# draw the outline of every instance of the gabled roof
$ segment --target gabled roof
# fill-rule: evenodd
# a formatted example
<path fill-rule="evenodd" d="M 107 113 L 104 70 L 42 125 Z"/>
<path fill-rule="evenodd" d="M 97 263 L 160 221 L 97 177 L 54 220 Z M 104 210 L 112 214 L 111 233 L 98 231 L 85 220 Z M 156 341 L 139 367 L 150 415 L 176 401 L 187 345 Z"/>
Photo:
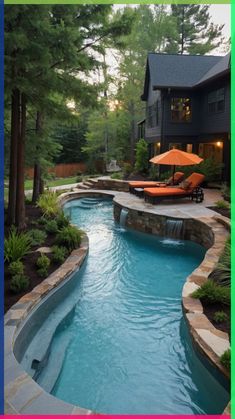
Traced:
<path fill-rule="evenodd" d="M 218 77 L 222 73 L 228 71 L 230 67 L 230 54 L 228 54 L 224 57 L 219 56 L 185 55 L 149 53 L 147 60 L 144 91 L 141 99 L 146 100 L 148 95 L 149 82 L 151 81 L 152 89 L 163 88 L 193 88 L 203 83 L 212 78 Z"/>
<path fill-rule="evenodd" d="M 230 71 L 230 64 L 231 66 L 230 59 L 230 53 L 228 53 L 228 54 L 224 56 L 219 60 L 217 64 L 216 64 L 201 78 L 197 84 L 198 85 L 199 85 L 210 80 L 215 78 L 229 71 Z"/>

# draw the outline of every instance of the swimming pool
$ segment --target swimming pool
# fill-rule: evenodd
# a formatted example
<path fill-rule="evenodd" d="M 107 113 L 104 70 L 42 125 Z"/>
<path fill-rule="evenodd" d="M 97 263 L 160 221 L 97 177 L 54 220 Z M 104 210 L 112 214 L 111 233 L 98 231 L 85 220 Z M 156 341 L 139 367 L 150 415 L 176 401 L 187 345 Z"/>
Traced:
<path fill-rule="evenodd" d="M 212 375 L 193 350 L 182 313 L 181 302 L 182 288 L 186 278 L 201 262 L 206 250 L 193 242 L 168 240 L 123 229 L 113 221 L 112 200 L 84 198 L 68 202 L 64 207 L 65 213 L 69 214 L 72 222 L 86 231 L 89 237 L 89 256 L 81 271 L 76 274 L 77 281 L 72 293 L 72 297 L 76 304 L 74 309 L 54 335 L 50 350 L 53 355 L 67 343 L 61 371 L 51 394 L 68 402 L 99 412 L 113 414 L 221 414 L 229 399 L 229 395 L 218 378 Z M 55 356 L 54 362 L 60 358 Z"/>

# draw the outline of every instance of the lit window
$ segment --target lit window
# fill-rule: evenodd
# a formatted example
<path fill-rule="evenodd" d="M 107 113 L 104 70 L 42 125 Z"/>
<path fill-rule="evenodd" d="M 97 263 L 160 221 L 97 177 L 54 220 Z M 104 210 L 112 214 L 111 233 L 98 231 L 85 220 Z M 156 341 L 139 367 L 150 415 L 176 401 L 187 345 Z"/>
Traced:
<path fill-rule="evenodd" d="M 187 144 L 186 147 L 186 152 L 191 153 L 192 153 L 193 145 L 191 144 Z"/>
<path fill-rule="evenodd" d="M 224 112 L 225 98 L 224 88 L 222 88 L 217 90 L 216 90 L 209 93 L 208 96 L 208 109 L 209 113 Z"/>
<path fill-rule="evenodd" d="M 171 118 L 173 122 L 190 122 L 191 120 L 192 115 L 191 106 L 191 99 L 189 98 L 172 98 L 171 101 Z"/>

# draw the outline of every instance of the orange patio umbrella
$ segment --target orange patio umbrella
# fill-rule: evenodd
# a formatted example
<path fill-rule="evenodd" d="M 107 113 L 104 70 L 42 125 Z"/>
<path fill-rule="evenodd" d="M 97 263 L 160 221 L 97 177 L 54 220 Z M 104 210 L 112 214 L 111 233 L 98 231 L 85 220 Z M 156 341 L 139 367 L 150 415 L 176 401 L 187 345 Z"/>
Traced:
<path fill-rule="evenodd" d="M 173 183 L 174 181 L 175 166 L 185 166 L 198 164 L 202 162 L 204 160 L 195 154 L 182 151 L 178 149 L 171 149 L 171 150 L 156 156 L 150 159 L 150 162 L 156 164 L 170 165 L 173 166 Z"/>

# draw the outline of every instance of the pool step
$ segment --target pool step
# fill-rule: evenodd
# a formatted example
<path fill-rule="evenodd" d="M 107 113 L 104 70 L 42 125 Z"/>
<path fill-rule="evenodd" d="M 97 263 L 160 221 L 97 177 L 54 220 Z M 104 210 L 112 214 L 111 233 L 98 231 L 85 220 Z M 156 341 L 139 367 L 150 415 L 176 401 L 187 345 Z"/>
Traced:
<path fill-rule="evenodd" d="M 33 340 L 32 340 L 25 353 L 21 363 L 23 367 L 30 376 L 37 380 L 43 369 L 46 366 L 50 356 L 50 350 L 52 341 L 55 333 L 62 327 L 64 327 L 64 324 L 70 322 L 74 314 L 75 306 L 77 299 L 76 299 L 70 295 L 71 300 L 68 305 L 67 298 L 50 314 L 48 318 L 41 327 Z"/>
<path fill-rule="evenodd" d="M 52 346 L 50 354 L 46 367 L 41 372 L 36 381 L 43 389 L 49 393 L 52 391 L 60 374 L 63 364 L 66 351 L 69 344 L 71 340 L 71 334 L 68 330 L 63 332 L 57 340 L 56 345 Z"/>

